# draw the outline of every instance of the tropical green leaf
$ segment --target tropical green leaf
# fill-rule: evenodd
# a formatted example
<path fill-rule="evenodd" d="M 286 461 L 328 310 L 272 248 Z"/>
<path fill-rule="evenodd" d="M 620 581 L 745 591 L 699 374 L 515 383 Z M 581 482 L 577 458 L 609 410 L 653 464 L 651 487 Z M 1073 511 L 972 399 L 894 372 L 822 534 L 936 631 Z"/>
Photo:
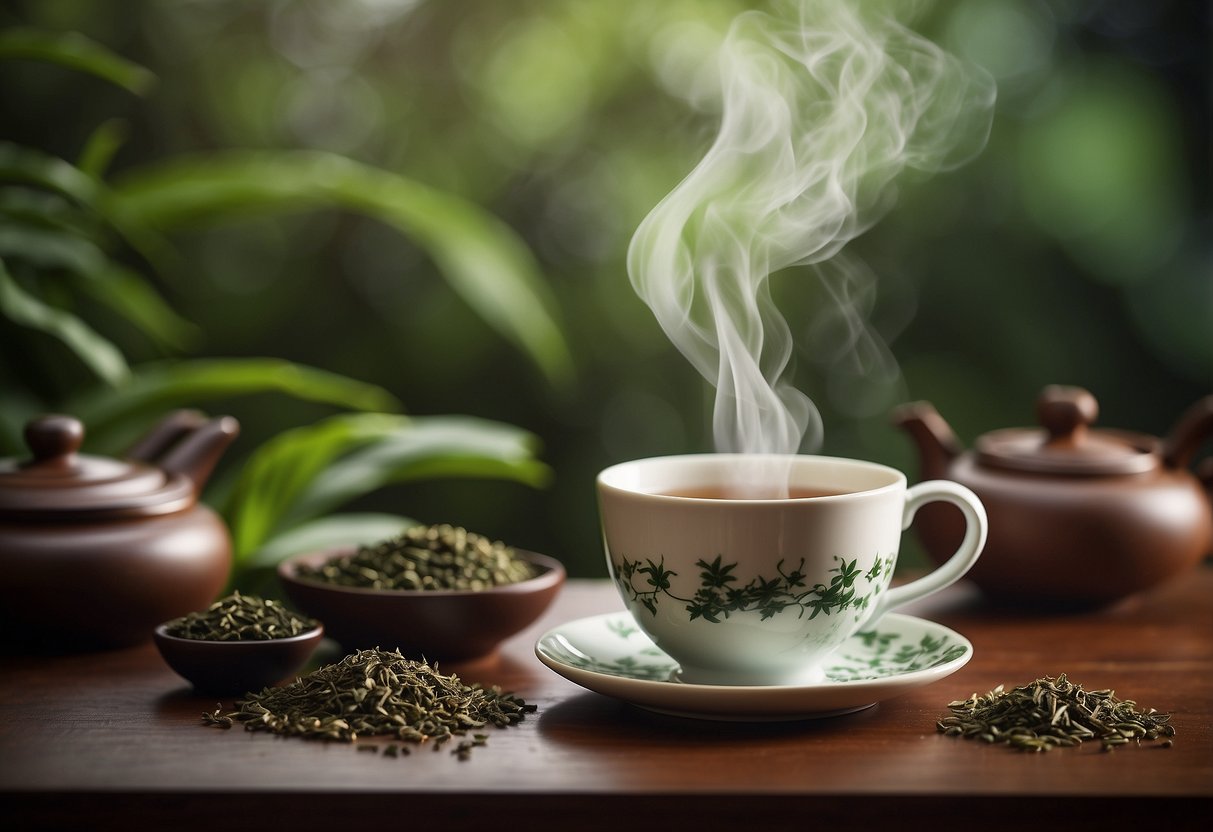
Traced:
<path fill-rule="evenodd" d="M 125 177 L 114 188 L 111 219 L 124 228 L 140 225 L 162 231 L 193 222 L 227 220 L 252 212 L 277 212 L 329 206 L 362 212 L 395 228 L 426 250 L 454 290 L 491 326 L 526 352 L 553 382 L 567 382 L 571 373 L 571 355 L 556 316 L 556 308 L 529 247 L 506 224 L 474 204 L 411 179 L 328 153 L 300 151 L 296 152 L 237 152 L 166 163 Z"/>
<path fill-rule="evenodd" d="M 99 303 L 108 307 L 138 329 L 162 350 L 183 351 L 199 341 L 201 332 L 196 325 L 176 313 L 141 275 L 111 262 L 102 272 L 80 282 L 80 287 Z"/>
<path fill-rule="evenodd" d="M 231 530 L 236 561 L 240 564 L 274 535 L 286 528 L 284 520 L 302 493 L 342 455 L 406 427 L 409 422 L 405 417 L 373 413 L 369 414 L 341 414 L 314 424 L 285 431 L 261 445 L 244 466 L 223 512 Z"/>
<path fill-rule="evenodd" d="M 40 151 L 0 140 L 0 179 L 36 185 L 67 197 L 78 204 L 91 207 L 96 205 L 101 195 L 101 187 L 95 179 L 66 161 Z"/>
<path fill-rule="evenodd" d="M 67 346 L 79 360 L 107 384 L 117 385 L 129 379 L 129 368 L 121 352 L 111 343 L 74 315 L 66 311 L 49 305 L 24 290 L 9 274 L 2 261 L 0 261 L 0 312 L 16 324 L 40 331 L 57 339 Z"/>
<path fill-rule="evenodd" d="M 196 327 L 173 311 L 142 276 L 113 262 L 97 245 L 76 233 L 18 223 L 0 225 L 0 257 L 24 261 L 42 269 L 62 269 L 82 278 L 76 285 L 100 303 L 112 309 L 163 349 L 181 350 L 194 341 L 199 335 Z"/>
<path fill-rule="evenodd" d="M 125 213 L 102 182 L 87 172 L 63 160 L 40 151 L 0 140 L 0 179 L 39 187 L 60 195 L 87 209 L 114 229 L 140 254 L 160 271 L 166 271 L 178 262 L 178 255 L 166 241 L 146 223 L 128 221 Z"/>
<path fill-rule="evenodd" d="M 373 543 L 396 536 L 418 522 L 407 517 L 378 513 L 348 513 L 332 515 L 308 522 L 273 537 L 246 559 L 245 567 L 249 569 L 273 567 L 283 560 L 294 555 L 346 545 L 354 546 Z"/>
<path fill-rule="evenodd" d="M 108 264 L 108 257 L 96 244 L 78 235 L 57 230 L 18 223 L 0 225 L 0 257 L 10 261 L 21 260 L 41 269 L 62 269 L 80 274 L 93 275 L 100 273 Z"/>
<path fill-rule="evenodd" d="M 97 234 L 97 223 L 61 195 L 19 186 L 0 188 L 0 211 L 8 220 L 36 227 L 62 231 L 91 239 Z"/>
<path fill-rule="evenodd" d="M 114 156 L 127 139 L 129 131 L 127 123 L 119 119 L 111 119 L 98 126 L 90 136 L 77 163 L 79 169 L 89 175 L 99 178 L 103 176 Z"/>
<path fill-rule="evenodd" d="M 379 414 L 344 414 L 282 433 L 261 446 L 246 465 L 223 511 L 232 532 L 237 564 L 242 564 L 271 539 L 306 524 L 355 499 L 389 484 L 436 476 L 511 479 L 537 486 L 546 482 L 550 471 L 531 456 L 536 443 L 534 436 L 510 425 L 465 417 L 428 417 L 416 419 Z"/>
<path fill-rule="evenodd" d="M 51 32 L 22 27 L 13 27 L 0 32 L 0 59 L 29 59 L 49 62 L 94 75 L 138 95 L 144 94 L 155 82 L 157 77 L 151 71 L 118 55 L 99 43 L 77 32 Z"/>
<path fill-rule="evenodd" d="M 87 392 L 67 403 L 66 407 L 90 426 L 90 437 L 104 447 L 103 435 L 143 416 L 158 414 L 176 407 L 197 406 L 202 402 L 264 392 L 279 392 L 299 399 L 338 405 L 351 409 L 369 411 L 395 411 L 400 409 L 400 402 L 383 388 L 329 372 L 273 358 L 174 360 L 143 365 L 133 368 L 129 379 L 117 389 Z"/>
<path fill-rule="evenodd" d="M 534 435 L 511 425 L 471 417 L 446 416 L 413 418 L 407 427 L 335 462 L 301 494 L 287 518 L 288 526 L 325 514 L 357 497 L 387 485 L 435 477 L 508 479 L 539 487 L 546 485 L 550 478 L 550 468 L 533 458 L 538 442 Z"/>

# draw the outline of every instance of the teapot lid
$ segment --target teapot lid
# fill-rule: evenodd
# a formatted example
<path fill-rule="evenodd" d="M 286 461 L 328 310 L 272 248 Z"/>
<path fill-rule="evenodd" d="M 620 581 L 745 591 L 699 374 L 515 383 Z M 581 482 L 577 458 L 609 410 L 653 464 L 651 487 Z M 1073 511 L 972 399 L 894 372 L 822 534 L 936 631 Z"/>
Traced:
<path fill-rule="evenodd" d="M 24 437 L 33 458 L 28 460 L 0 459 L 0 516 L 28 519 L 86 520 L 172 513 L 189 507 L 195 500 L 195 486 L 189 478 L 181 474 L 172 474 L 146 464 L 77 453 L 84 439 L 84 428 L 80 421 L 70 416 L 52 414 L 39 417 L 26 425 Z"/>
<path fill-rule="evenodd" d="M 1083 388 L 1052 385 L 1044 389 L 1037 401 L 1037 417 L 1044 430 L 1016 428 L 994 431 L 979 438 L 975 443 L 979 461 L 983 464 L 1020 471 L 1080 476 L 1134 474 L 1153 470 L 1158 466 L 1157 441 L 1154 437 L 1118 431 L 1089 429 L 1098 414 L 1098 404 L 1094 396 Z"/>

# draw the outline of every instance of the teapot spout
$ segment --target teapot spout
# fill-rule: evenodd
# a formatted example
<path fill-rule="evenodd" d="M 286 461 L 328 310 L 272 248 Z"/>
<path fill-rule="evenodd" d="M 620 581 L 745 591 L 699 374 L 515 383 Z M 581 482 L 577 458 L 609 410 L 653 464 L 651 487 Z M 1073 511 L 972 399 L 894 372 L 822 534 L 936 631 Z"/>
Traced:
<path fill-rule="evenodd" d="M 962 453 L 963 446 L 950 427 L 930 403 L 922 401 L 900 405 L 892 412 L 891 422 L 908 433 L 918 449 L 922 479 L 946 478 L 948 469 L 952 461 Z"/>
<path fill-rule="evenodd" d="M 209 420 L 194 411 L 179 411 L 168 416 L 130 449 L 128 458 L 152 464 L 170 474 L 180 474 L 189 478 L 194 484 L 196 492 L 200 493 L 221 456 L 239 433 L 239 423 L 232 416 L 224 416 Z"/>
<path fill-rule="evenodd" d="M 155 465 L 159 458 L 185 436 L 202 427 L 208 421 L 203 414 L 194 410 L 177 410 L 167 415 L 138 440 L 127 450 L 125 457 L 131 460 Z"/>

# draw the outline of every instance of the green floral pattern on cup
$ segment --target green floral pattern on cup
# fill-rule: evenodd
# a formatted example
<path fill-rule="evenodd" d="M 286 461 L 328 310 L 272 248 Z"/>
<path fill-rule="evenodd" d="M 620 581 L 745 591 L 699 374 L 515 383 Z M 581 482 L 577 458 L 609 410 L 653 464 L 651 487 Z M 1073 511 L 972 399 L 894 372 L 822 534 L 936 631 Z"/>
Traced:
<path fill-rule="evenodd" d="M 763 621 L 792 608 L 811 620 L 822 614 L 829 615 L 850 610 L 860 611 L 869 607 L 878 591 L 881 578 L 891 573 L 894 557 L 877 557 L 867 571 L 859 570 L 856 557 L 849 561 L 836 555 L 829 584 L 809 584 L 803 569 L 804 559 L 793 569 L 785 570 L 782 559 L 777 566 L 777 575 L 769 577 L 757 576 L 741 586 L 733 573 L 738 563 L 723 563 L 721 554 L 711 562 L 701 559 L 695 563 L 701 570 L 699 587 L 691 597 L 681 597 L 673 592 L 671 579 L 679 573 L 665 568 L 664 559 L 629 560 L 626 556 L 612 561 L 614 576 L 625 598 L 632 602 L 638 602 L 655 616 L 662 595 L 683 603 L 692 621 L 699 618 L 715 624 L 737 612 L 758 612 Z M 867 590 L 861 593 L 860 581 Z"/>

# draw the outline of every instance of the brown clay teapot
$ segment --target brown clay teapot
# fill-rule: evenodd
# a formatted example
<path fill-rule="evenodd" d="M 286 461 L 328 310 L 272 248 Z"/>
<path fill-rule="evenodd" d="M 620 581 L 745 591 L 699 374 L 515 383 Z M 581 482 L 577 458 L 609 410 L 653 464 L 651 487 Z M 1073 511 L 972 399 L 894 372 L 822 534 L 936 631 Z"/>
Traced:
<path fill-rule="evenodd" d="M 46 415 L 27 424 L 24 435 L 33 458 L 0 460 L 0 628 L 8 646 L 30 644 L 72 650 L 125 646 L 150 640 L 156 624 L 207 606 L 226 583 L 231 564 L 230 536 L 221 519 L 197 498 L 220 456 L 238 433 L 238 422 L 230 416 L 209 420 L 192 411 L 179 411 L 165 418 L 130 449 L 124 461 L 78 453 L 85 434 L 81 422 L 66 415 Z"/>
<path fill-rule="evenodd" d="M 1098 414 L 1098 403 L 1088 391 L 1076 387 L 1047 386 L 1036 403 L 1040 429 L 1005 429 L 982 435 L 967 452 L 935 409 L 925 401 L 902 405 L 893 414 L 893 422 L 907 431 L 918 446 L 923 479 L 947 478 L 966 485 L 980 497 L 989 515 L 989 537 L 985 550 L 968 575 L 987 596 L 1017 605 L 1089 607 L 1102 605 L 1150 587 L 1192 567 L 1213 550 L 1213 465 L 1208 465 L 1199 478 L 1186 469 L 1194 453 L 1213 430 L 1213 395 L 1200 400 L 1185 413 L 1165 440 L 1141 434 L 1090 428 Z M 930 556 L 941 562 L 954 551 L 963 534 L 963 519 L 944 505 L 924 507 L 914 524 Z"/>

